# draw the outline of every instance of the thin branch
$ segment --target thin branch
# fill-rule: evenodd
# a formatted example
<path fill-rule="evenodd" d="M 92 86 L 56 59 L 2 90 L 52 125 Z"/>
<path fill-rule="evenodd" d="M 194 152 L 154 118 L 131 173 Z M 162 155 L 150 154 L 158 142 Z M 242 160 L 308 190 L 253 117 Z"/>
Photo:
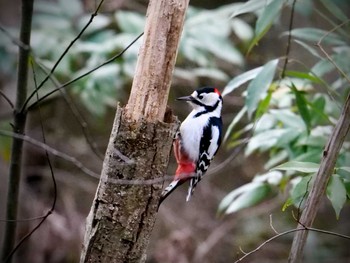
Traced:
<path fill-rule="evenodd" d="M 105 0 L 101 0 L 95 11 L 91 16 L 89 20 L 83 28 L 63 52 L 52 68 L 50 72 L 38 86 L 29 96 L 26 100 L 20 112 L 24 112 L 28 103 L 38 90 L 43 87 L 44 84 L 48 81 L 50 77 L 54 72 L 58 65 L 78 39 L 82 36 L 85 31 L 93 21 L 93 20 L 98 14 L 98 12 L 104 1 Z"/>
<path fill-rule="evenodd" d="M 325 93 L 332 99 L 338 108 L 339 109 L 341 110 L 341 106 L 337 99 L 341 99 L 342 98 L 336 91 L 331 89 L 328 83 L 308 67 L 303 61 L 294 59 L 290 59 L 290 63 L 292 61 L 302 66 L 305 70 L 305 71 L 309 71 L 309 75 L 310 74 L 318 79 L 321 83 L 320 87 L 324 88 Z M 328 119 L 327 117 L 327 122 L 328 120 L 329 124 L 334 124 Z"/>
<path fill-rule="evenodd" d="M 306 228 L 297 228 L 285 231 L 278 234 L 268 239 L 262 243 L 256 248 L 248 252 L 244 252 L 244 255 L 235 261 L 233 262 L 235 263 L 240 262 L 245 259 L 245 258 L 258 251 L 267 244 L 273 241 L 278 238 L 286 235 L 292 233 L 302 231 L 302 232 L 306 231 L 305 232 L 311 231 L 320 233 L 334 236 L 350 240 L 350 236 L 345 235 L 333 232 L 320 229 L 312 228 L 308 228 L 304 227 Z M 243 251 L 241 248 L 239 249 L 242 251 Z"/>
<path fill-rule="evenodd" d="M 5 262 L 11 261 L 10 260 L 14 254 L 26 240 L 30 238 L 33 233 L 38 229 L 53 212 L 55 209 L 57 198 L 57 186 L 56 181 L 53 170 L 52 164 L 47 150 L 45 150 L 45 153 L 46 157 L 49 167 L 54 189 L 54 196 L 52 204 L 50 210 L 44 215 L 39 223 L 28 233 L 23 237 L 13 249 L 6 259 L 5 258 Z M 44 130 L 44 128 L 42 120 L 42 116 L 40 106 L 39 109 L 39 116 L 42 135 L 43 141 L 46 145 L 46 138 Z M 33 60 L 30 60 L 32 68 L 33 76 L 35 87 L 37 87 L 37 82 L 36 75 L 33 63 Z M 38 92 L 36 92 L 37 100 L 39 97 Z"/>
<path fill-rule="evenodd" d="M 248 252 L 247 253 L 245 252 L 243 256 L 238 259 L 239 260 L 234 261 L 234 263 L 240 262 L 245 259 L 245 258 L 258 251 L 267 244 L 276 239 L 282 236 L 295 232 L 299 231 L 303 231 L 306 229 L 290 229 L 292 230 L 285 231 L 274 236 L 268 239 L 261 244 L 256 248 L 255 249 Z"/>
<path fill-rule="evenodd" d="M 291 44 L 292 35 L 291 32 L 293 28 L 294 16 L 294 12 L 295 8 L 296 0 L 293 0 L 291 11 L 289 27 L 288 33 L 288 37 L 286 51 L 284 63 L 281 75 L 282 80 L 285 76 L 285 74 L 288 62 L 290 50 Z"/>
<path fill-rule="evenodd" d="M 0 222 L 24 222 L 33 221 L 41 219 L 45 217 L 47 213 L 44 215 L 30 218 L 20 219 L 12 220 L 0 219 Z"/>
<path fill-rule="evenodd" d="M 42 97 L 37 101 L 30 105 L 29 105 L 27 109 L 28 111 L 32 109 L 38 104 L 45 99 L 54 93 L 55 93 L 61 89 L 62 89 L 79 80 L 95 71 L 100 68 L 112 62 L 116 59 L 120 57 L 137 41 L 144 33 L 142 33 L 137 37 L 123 50 L 118 54 L 109 59 L 100 65 L 75 78 L 65 83 L 59 87 L 50 92 L 49 92 Z"/>
<path fill-rule="evenodd" d="M 317 43 L 316 45 L 322 52 L 327 58 L 334 66 L 337 70 L 347 81 L 350 85 L 350 79 L 348 75 L 343 71 L 325 50 L 321 44 L 324 39 L 325 38 L 330 34 L 338 29 L 342 27 L 350 22 L 350 19 L 338 25 L 331 30 L 324 34 Z"/>
<path fill-rule="evenodd" d="M 270 221 L 270 225 L 271 229 L 276 233 L 274 234 L 279 234 L 279 232 L 274 228 L 273 223 L 273 218 L 271 213 L 269 217 Z"/>
<path fill-rule="evenodd" d="M 30 50 L 30 46 L 24 43 L 20 40 L 12 36 L 10 32 L 8 32 L 8 31 L 4 26 L 0 24 L 0 31 L 10 39 L 12 43 L 13 43 L 22 49 L 30 51 L 28 50 Z"/>
<path fill-rule="evenodd" d="M 14 110 L 14 105 L 11 101 L 5 94 L 1 89 L 0 92 L 0 96 L 4 98 L 10 106 L 12 110 L 13 108 Z"/>
<path fill-rule="evenodd" d="M 88 125 L 83 116 L 80 112 L 78 108 L 74 103 L 72 99 L 69 95 L 64 89 L 59 89 L 60 92 L 65 101 L 74 117 L 81 128 L 84 136 L 93 153 L 101 160 L 103 160 L 104 156 L 99 150 L 90 132 Z M 51 82 L 53 83 L 56 88 L 59 88 L 61 85 L 58 80 L 53 76 L 55 75 L 51 75 L 50 78 Z M 42 65 L 40 63 L 36 62 L 39 66 L 41 70 L 47 74 L 49 73 L 47 69 Z"/>
<path fill-rule="evenodd" d="M 55 156 L 59 157 L 71 163 L 82 171 L 86 174 L 94 178 L 99 179 L 100 175 L 92 171 L 88 168 L 82 163 L 74 157 L 68 155 L 53 148 L 48 145 L 26 135 L 22 135 L 7 131 L 0 130 L 0 135 L 17 138 L 21 140 L 25 141 L 33 145 L 43 149 L 47 151 L 51 154 Z M 114 184 L 125 185 L 150 185 L 163 182 L 172 180 L 174 176 L 172 175 L 165 175 L 161 178 L 150 179 L 144 180 L 134 179 L 117 179 L 101 180 L 104 182 L 110 182 Z M 184 175 L 184 177 L 188 178 L 188 175 Z M 193 174 L 192 176 L 194 177 L 197 175 Z"/>
<path fill-rule="evenodd" d="M 43 217 L 36 227 L 33 228 L 27 235 L 23 237 L 20 241 L 11 252 L 4 261 L 5 263 L 10 262 L 11 259 L 13 255 L 17 250 L 23 243 L 26 239 L 32 235 L 36 230 L 40 228 L 40 227 L 44 222 L 49 215 L 50 215 L 52 211 L 50 209 L 47 214 Z"/>
<path fill-rule="evenodd" d="M 53 148 L 48 145 L 30 137 L 29 136 L 11 132 L 2 130 L 0 130 L 0 135 L 11 137 L 25 141 L 33 145 L 41 148 L 56 156 L 61 158 L 69 162 L 70 162 L 86 174 L 93 177 L 98 178 L 99 178 L 99 174 L 96 173 L 92 171 L 85 166 L 79 161 L 75 158 L 57 150 Z"/>

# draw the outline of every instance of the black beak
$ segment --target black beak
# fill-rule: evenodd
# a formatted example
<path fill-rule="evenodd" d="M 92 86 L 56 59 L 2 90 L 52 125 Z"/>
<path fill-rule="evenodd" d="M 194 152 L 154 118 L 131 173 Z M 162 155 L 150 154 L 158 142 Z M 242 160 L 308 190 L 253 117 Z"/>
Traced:
<path fill-rule="evenodd" d="M 195 99 L 191 96 L 183 96 L 185 97 L 180 97 L 175 100 L 189 101 L 193 101 Z"/>

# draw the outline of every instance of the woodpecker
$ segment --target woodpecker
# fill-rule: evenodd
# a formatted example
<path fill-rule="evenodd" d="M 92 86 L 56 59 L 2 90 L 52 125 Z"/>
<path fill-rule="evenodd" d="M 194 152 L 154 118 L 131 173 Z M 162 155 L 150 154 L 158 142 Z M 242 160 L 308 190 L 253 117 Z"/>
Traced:
<path fill-rule="evenodd" d="M 178 165 L 174 179 L 162 192 L 159 205 L 172 192 L 180 185 L 189 180 L 189 186 L 186 201 L 189 201 L 196 186 L 202 178 L 219 148 L 221 143 L 222 131 L 222 125 L 221 112 L 223 101 L 222 97 L 218 89 L 210 87 L 205 87 L 196 90 L 189 96 L 177 98 L 177 100 L 189 102 L 193 109 L 187 117 L 182 123 L 173 143 L 174 154 Z"/>

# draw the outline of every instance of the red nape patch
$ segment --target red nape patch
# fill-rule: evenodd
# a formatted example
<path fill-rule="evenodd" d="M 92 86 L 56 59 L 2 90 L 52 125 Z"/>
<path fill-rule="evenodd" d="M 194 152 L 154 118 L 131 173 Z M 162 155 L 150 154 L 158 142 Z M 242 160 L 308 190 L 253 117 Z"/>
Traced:
<path fill-rule="evenodd" d="M 217 93 L 220 97 L 221 95 L 221 94 L 217 88 L 214 88 L 214 92 Z"/>

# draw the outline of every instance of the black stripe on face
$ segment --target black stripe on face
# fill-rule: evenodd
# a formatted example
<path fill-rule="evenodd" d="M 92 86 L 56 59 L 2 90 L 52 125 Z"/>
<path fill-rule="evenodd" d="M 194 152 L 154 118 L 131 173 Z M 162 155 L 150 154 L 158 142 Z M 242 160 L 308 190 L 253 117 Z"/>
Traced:
<path fill-rule="evenodd" d="M 195 117 L 194 118 L 198 117 L 204 114 L 209 112 L 213 112 L 218 106 L 220 102 L 220 100 L 218 100 L 215 105 L 211 106 L 208 106 L 198 101 L 195 101 L 199 103 L 195 103 L 193 100 L 192 102 L 205 108 L 204 109 L 204 110 L 199 112 L 193 116 Z"/>

